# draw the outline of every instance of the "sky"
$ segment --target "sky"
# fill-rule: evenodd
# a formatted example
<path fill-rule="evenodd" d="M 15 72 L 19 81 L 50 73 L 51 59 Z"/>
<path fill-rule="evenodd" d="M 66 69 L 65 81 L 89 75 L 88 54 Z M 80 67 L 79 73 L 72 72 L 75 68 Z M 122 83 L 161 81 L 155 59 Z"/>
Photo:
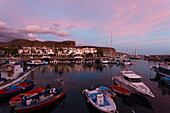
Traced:
<path fill-rule="evenodd" d="M 81 46 L 85 45 L 94 46 L 111 47 L 115 48 L 119 52 L 134 53 L 137 42 L 138 54 L 170 54 L 170 0 L 0 0 L 0 41 L 6 42 L 10 41 L 14 39 L 24 39 L 46 41 L 59 41 L 72 40 L 76 42 L 76 45 Z M 110 41 L 112 36 L 112 42 Z"/>

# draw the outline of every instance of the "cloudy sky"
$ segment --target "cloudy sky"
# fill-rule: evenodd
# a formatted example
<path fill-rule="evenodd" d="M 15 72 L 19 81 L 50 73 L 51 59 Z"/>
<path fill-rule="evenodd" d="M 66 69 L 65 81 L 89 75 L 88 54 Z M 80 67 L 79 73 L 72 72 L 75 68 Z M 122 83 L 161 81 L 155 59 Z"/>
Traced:
<path fill-rule="evenodd" d="M 116 51 L 127 52 L 129 49 L 129 54 L 135 48 L 136 44 L 136 38 L 138 41 L 138 54 L 170 54 L 170 0 L 0 0 L 0 41 L 10 41 L 14 39 L 23 39 L 36 40 L 47 41 L 45 40 L 55 41 L 72 40 L 76 41 L 77 45 L 85 45 L 106 46 L 107 41 L 107 46 L 111 46 L 110 42 L 111 38 L 111 31 L 112 33 L 112 47 L 116 49 Z"/>

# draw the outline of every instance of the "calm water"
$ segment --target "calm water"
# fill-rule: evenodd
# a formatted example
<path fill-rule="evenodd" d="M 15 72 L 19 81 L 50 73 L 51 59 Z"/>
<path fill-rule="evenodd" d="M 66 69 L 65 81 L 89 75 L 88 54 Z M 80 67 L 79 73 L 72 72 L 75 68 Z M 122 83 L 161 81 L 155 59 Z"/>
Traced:
<path fill-rule="evenodd" d="M 88 103 L 87 102 L 82 95 L 82 93 L 83 89 L 88 88 L 90 88 L 92 84 L 94 87 L 98 87 L 102 85 L 109 87 L 112 85 L 112 80 L 110 79 L 114 76 L 119 75 L 121 70 L 126 70 L 127 68 L 142 76 L 142 78 L 144 82 L 152 91 L 156 97 L 154 98 L 146 97 L 142 97 L 135 95 L 130 96 L 132 97 L 124 97 L 120 95 L 117 95 L 115 102 L 120 113 L 132 113 L 131 109 L 137 113 L 170 113 L 170 109 L 168 108 L 170 105 L 170 89 L 163 85 L 159 82 L 151 79 L 154 79 L 156 75 L 157 74 L 152 71 L 148 68 L 152 65 L 156 65 L 157 63 L 140 60 L 135 60 L 133 61 L 137 64 L 136 65 L 126 66 L 106 65 L 88 64 L 60 64 L 44 66 L 36 67 L 35 71 L 30 74 L 32 75 L 29 75 L 28 79 L 34 80 L 35 84 L 35 88 L 37 88 L 53 82 L 55 78 L 62 78 L 64 81 L 64 86 L 67 91 L 67 92 L 66 96 L 61 99 L 53 104 L 38 112 L 49 113 L 49 112 L 54 113 L 97 113 L 99 112 Z M 6 102 L 1 102 L 0 107 L 0 113 L 8 113 L 10 112 L 10 108 L 7 100 Z"/>

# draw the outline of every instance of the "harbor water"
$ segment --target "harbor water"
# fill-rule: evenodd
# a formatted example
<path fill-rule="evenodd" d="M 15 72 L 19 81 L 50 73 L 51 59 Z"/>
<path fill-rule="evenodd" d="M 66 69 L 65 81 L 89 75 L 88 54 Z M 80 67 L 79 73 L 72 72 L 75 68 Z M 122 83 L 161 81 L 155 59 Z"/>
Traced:
<path fill-rule="evenodd" d="M 82 92 L 85 88 L 98 87 L 102 85 L 109 87 L 113 84 L 112 77 L 120 75 L 120 71 L 125 70 L 131 70 L 142 77 L 143 82 L 149 87 L 155 96 L 155 98 L 149 97 L 144 97 L 132 94 L 131 97 L 125 97 L 121 95 L 117 95 L 115 101 L 119 113 L 134 113 L 132 112 L 139 113 L 170 113 L 170 88 L 169 88 L 156 79 L 156 73 L 150 70 L 150 66 L 157 65 L 157 62 L 151 62 L 143 60 L 132 60 L 136 64 L 126 66 L 122 65 L 106 64 L 57 64 L 43 65 L 35 68 L 35 70 L 29 75 L 27 79 L 33 80 L 35 84 L 34 88 L 38 88 L 45 85 L 50 84 L 55 84 L 57 78 L 64 80 L 64 87 L 67 91 L 66 96 L 62 98 L 58 101 L 42 109 L 37 112 L 50 113 L 99 113 L 91 104 L 87 102 L 87 100 L 83 97 Z M 0 113 L 8 113 L 13 112 L 9 106 L 9 100 L 3 101 L 1 99 L 0 108 Z"/>

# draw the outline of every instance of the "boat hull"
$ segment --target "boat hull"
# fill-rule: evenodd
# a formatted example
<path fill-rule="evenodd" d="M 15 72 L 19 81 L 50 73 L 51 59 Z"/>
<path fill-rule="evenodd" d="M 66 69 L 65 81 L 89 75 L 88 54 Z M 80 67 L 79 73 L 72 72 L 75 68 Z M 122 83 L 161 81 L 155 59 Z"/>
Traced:
<path fill-rule="evenodd" d="M 113 90 L 113 91 L 126 96 L 130 96 L 131 94 L 131 92 L 126 89 L 123 88 L 119 86 L 113 85 L 111 85 L 111 86 Z"/>
<path fill-rule="evenodd" d="M 30 112 L 38 110 L 56 101 L 60 98 L 64 96 L 66 93 L 66 91 L 63 91 L 63 92 L 58 95 L 57 95 L 51 99 L 48 100 L 42 103 L 32 106 L 21 108 L 23 107 L 16 107 L 15 110 L 16 111 L 20 113 L 26 112 Z"/>

